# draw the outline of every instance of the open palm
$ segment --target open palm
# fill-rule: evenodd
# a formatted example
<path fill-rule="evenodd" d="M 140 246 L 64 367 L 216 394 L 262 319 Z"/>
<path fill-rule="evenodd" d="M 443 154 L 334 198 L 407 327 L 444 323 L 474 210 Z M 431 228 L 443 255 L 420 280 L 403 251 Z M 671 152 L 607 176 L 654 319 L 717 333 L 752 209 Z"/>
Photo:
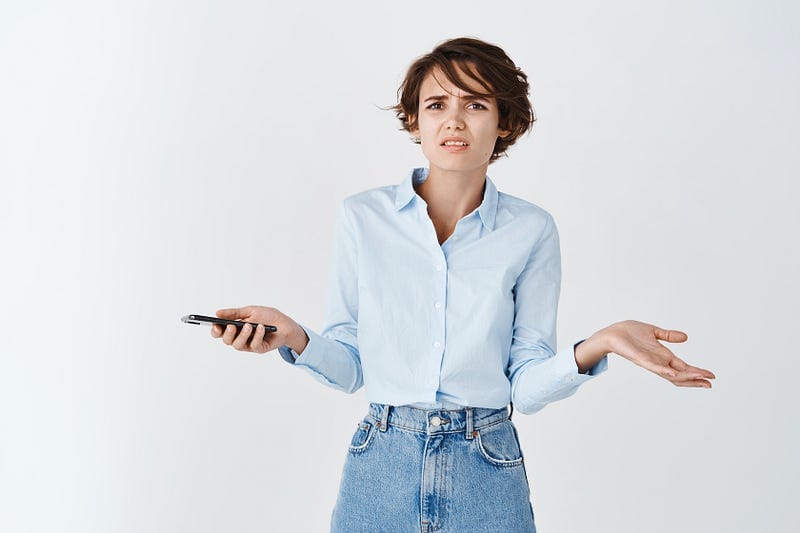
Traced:
<path fill-rule="evenodd" d="M 607 342 L 612 351 L 636 364 L 661 376 L 677 386 L 711 388 L 710 380 L 715 378 L 714 374 L 708 370 L 690 365 L 678 357 L 659 341 L 675 343 L 685 342 L 688 338 L 685 332 L 674 330 L 668 330 L 649 324 L 632 320 L 627 320 L 610 325 L 605 331 Z"/>

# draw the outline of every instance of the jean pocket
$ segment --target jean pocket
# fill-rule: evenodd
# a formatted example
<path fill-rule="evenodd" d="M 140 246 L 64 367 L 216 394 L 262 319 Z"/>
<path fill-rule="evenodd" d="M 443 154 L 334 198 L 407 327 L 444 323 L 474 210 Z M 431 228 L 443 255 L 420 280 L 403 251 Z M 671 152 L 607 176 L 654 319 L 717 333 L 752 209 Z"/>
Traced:
<path fill-rule="evenodd" d="M 375 430 L 375 426 L 366 420 L 362 420 L 359 424 L 351 440 L 349 447 L 349 451 L 355 453 L 360 453 L 366 450 L 374 436 Z"/>
<path fill-rule="evenodd" d="M 516 432 L 511 422 L 507 421 L 477 431 L 475 440 L 483 458 L 491 464 L 495 466 L 508 467 L 518 466 L 522 464 L 523 458 Z"/>

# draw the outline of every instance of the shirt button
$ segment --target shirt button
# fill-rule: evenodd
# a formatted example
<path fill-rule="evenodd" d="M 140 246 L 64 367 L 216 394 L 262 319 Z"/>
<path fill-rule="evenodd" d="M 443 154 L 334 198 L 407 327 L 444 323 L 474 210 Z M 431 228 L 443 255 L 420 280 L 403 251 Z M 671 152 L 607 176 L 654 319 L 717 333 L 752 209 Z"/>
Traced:
<path fill-rule="evenodd" d="M 435 427 L 437 427 L 441 425 L 442 420 L 437 416 L 433 416 L 430 420 L 431 425 Z"/>
<path fill-rule="evenodd" d="M 442 307 L 442 303 L 440 302 L 436 302 L 435 305 L 436 308 L 438 309 Z"/>
<path fill-rule="evenodd" d="M 442 271 L 443 270 L 443 266 L 441 264 L 437 264 L 436 266 L 436 270 L 438 271 Z"/>
<path fill-rule="evenodd" d="M 435 341 L 434 343 L 434 347 L 438 348 L 442 345 L 441 344 L 439 341 Z"/>

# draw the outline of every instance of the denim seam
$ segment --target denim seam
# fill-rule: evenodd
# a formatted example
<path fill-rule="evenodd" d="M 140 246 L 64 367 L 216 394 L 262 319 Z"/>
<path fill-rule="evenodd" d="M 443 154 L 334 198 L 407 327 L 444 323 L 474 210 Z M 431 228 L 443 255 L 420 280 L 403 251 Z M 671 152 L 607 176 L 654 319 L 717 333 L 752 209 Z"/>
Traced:
<path fill-rule="evenodd" d="M 482 441 L 481 436 L 479 431 L 476 437 L 477 444 L 481 454 L 484 458 L 492 464 L 499 467 L 513 467 L 521 465 L 523 462 L 523 457 L 520 455 L 519 459 L 507 460 L 503 460 L 494 458 L 490 456 L 484 447 Z"/>
<path fill-rule="evenodd" d="M 426 476 L 425 475 L 426 459 L 429 441 L 429 439 L 426 439 L 423 449 L 422 456 L 422 468 L 420 480 L 420 500 L 419 504 L 420 520 L 420 526 L 422 531 L 430 531 L 430 523 L 423 522 L 423 519 L 427 517 L 427 510 L 425 504 L 425 493 L 424 489 Z"/>
<path fill-rule="evenodd" d="M 368 434 L 363 444 L 357 447 L 349 446 L 349 451 L 353 453 L 359 453 L 364 452 L 374 438 L 376 432 L 376 428 L 374 424 L 370 424 L 370 426 L 367 430 Z"/>

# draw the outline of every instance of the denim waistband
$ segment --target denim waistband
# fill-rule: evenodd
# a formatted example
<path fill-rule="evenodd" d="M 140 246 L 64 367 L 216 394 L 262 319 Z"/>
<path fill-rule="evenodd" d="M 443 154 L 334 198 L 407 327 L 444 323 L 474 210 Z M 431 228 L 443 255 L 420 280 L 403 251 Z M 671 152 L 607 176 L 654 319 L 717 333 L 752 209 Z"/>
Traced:
<path fill-rule="evenodd" d="M 465 433 L 466 438 L 470 439 L 474 436 L 474 432 L 482 428 L 502 422 L 510 418 L 507 407 L 495 409 L 489 408 L 434 409 L 421 409 L 408 406 L 391 406 L 383 404 L 370 403 L 368 412 L 368 416 L 374 420 L 377 427 L 384 432 L 389 426 L 394 426 L 408 430 L 429 434 L 440 434 L 461 432 Z"/>

